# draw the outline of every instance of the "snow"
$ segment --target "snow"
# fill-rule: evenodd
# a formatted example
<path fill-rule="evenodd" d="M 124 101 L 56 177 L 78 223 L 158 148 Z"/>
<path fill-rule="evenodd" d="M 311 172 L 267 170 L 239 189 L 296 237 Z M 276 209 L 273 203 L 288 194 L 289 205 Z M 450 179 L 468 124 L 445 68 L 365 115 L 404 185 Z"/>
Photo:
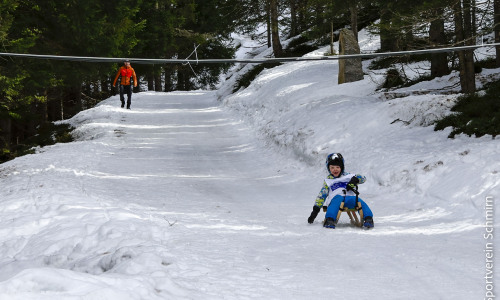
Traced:
<path fill-rule="evenodd" d="M 249 87 L 230 94 L 234 79 L 249 65 L 233 67 L 234 74 L 218 90 L 162 93 L 144 92 L 133 95 L 132 111 L 121 109 L 116 95 L 68 121 L 75 127 L 75 142 L 39 148 L 36 154 L 24 156 L 0 165 L 0 299 L 325 299 L 335 297 L 346 299 L 484 299 L 486 288 L 485 246 L 485 205 L 487 197 L 499 199 L 500 165 L 500 142 L 490 136 L 473 138 L 462 135 L 448 140 L 449 130 L 434 132 L 431 123 L 449 112 L 457 96 L 439 92 L 443 85 L 457 82 L 456 74 L 419 84 L 418 90 L 428 91 L 392 99 L 376 88 L 383 79 L 381 74 L 368 73 L 363 81 L 337 85 L 338 62 L 311 61 L 290 63 L 263 71 Z M 360 195 L 374 211 L 375 229 L 368 231 L 351 227 L 343 215 L 336 230 L 321 228 L 322 212 L 311 226 L 307 220 L 326 173 L 324 160 L 330 152 L 342 152 L 348 171 L 365 175 L 368 181 L 360 187 Z M 372 51 L 375 42 L 365 32 L 360 43 Z M 497 76 L 500 70 L 493 70 L 486 76 Z M 405 94 L 408 89 L 390 91 Z"/>

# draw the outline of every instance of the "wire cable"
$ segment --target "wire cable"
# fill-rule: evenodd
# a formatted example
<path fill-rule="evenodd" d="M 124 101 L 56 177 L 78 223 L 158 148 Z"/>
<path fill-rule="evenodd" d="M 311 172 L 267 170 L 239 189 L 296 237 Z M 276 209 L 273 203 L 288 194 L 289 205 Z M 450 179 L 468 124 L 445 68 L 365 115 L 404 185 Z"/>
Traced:
<path fill-rule="evenodd" d="M 136 58 L 116 58 L 96 57 L 74 56 L 64 56 L 52 55 L 32 54 L 10 53 L 0 53 L 0 57 L 26 58 L 73 61 L 82 62 L 113 63 L 121 63 L 127 59 L 132 63 L 139 64 L 187 64 L 191 63 L 202 64 L 244 63 L 279 63 L 306 61 L 328 61 L 345 59 L 368 58 L 395 56 L 401 56 L 413 54 L 415 55 L 433 53 L 453 52 L 458 51 L 471 50 L 479 48 L 500 46 L 500 43 L 442 48 L 391 52 L 375 53 L 368 53 L 344 55 L 328 56 L 298 57 L 276 58 L 263 58 L 241 59 L 198 59 L 198 57 L 195 59 L 158 59 Z"/>

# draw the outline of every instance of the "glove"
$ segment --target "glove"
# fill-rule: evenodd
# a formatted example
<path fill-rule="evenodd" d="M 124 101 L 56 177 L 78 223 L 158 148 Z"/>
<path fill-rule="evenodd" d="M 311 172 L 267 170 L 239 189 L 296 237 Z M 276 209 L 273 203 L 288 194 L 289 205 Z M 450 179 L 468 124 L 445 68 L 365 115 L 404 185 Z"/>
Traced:
<path fill-rule="evenodd" d="M 308 223 L 311 224 L 315 221 L 314 220 L 317 216 L 320 210 L 320 207 L 316 206 L 313 206 L 313 211 L 311 213 L 310 217 L 308 219 Z"/>
<path fill-rule="evenodd" d="M 346 191 L 347 190 L 355 191 L 356 189 L 357 184 L 359 183 L 359 179 L 355 176 L 353 176 L 349 182 L 346 187 Z"/>
<path fill-rule="evenodd" d="M 360 180 L 355 176 L 353 176 L 349 182 L 349 184 L 353 184 L 355 185 L 359 184 Z"/>

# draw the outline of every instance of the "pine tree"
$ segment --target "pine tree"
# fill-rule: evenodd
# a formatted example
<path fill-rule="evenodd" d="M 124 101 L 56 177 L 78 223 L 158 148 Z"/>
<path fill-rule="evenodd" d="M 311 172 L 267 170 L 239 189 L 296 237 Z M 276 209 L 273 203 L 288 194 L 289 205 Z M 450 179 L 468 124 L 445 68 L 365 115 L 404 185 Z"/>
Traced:
<path fill-rule="evenodd" d="M 494 0 L 494 25 L 495 43 L 500 43 L 500 0 Z M 496 46 L 496 66 L 500 68 L 500 46 Z"/>
<path fill-rule="evenodd" d="M 454 14 L 456 41 L 457 45 L 473 45 L 474 43 L 472 19 L 471 15 L 472 11 L 472 2 L 469 0 L 457 0 L 452 6 Z M 461 89 L 463 93 L 474 93 L 476 90 L 473 50 L 458 51 L 460 70 L 460 79 Z"/>
<path fill-rule="evenodd" d="M 10 2 L 11 6 L 7 5 L 9 1 L 3 1 L 1 5 L 2 37 L 6 52 L 82 56 L 96 56 L 111 57 L 126 53 L 134 44 L 134 31 L 141 27 L 131 22 L 131 18 L 136 12 L 133 1 L 123 1 L 123 7 L 116 7 L 111 3 L 99 1 L 41 1 L 19 0 Z M 22 143 L 28 137 L 35 134 L 36 128 L 44 122 L 68 118 L 89 105 L 82 97 L 90 85 L 96 85 L 99 80 L 108 83 L 109 72 L 113 67 L 109 64 L 97 64 L 16 58 L 4 60 L 0 63 L 0 113 L 3 123 L 9 124 L 2 127 L 9 127 L 8 133 L 4 139 L 4 145 L 10 143 L 9 148 L 13 149 L 17 143 Z M 9 70 L 9 76 L 3 76 L 3 70 Z M 3 26 L 8 19 L 9 26 Z"/>
<path fill-rule="evenodd" d="M 271 31 L 271 35 L 273 52 L 275 57 L 281 57 L 283 54 L 283 50 L 280 39 L 279 33 L 278 10 L 278 0 L 269 0 L 270 21 Z"/>
<path fill-rule="evenodd" d="M 429 38 L 431 46 L 436 47 L 436 48 L 445 46 L 447 43 L 445 33 L 445 21 L 442 16 L 443 14 L 442 10 L 437 10 L 435 19 L 430 22 L 429 33 Z M 449 74 L 448 60 L 447 57 L 448 57 L 447 53 L 432 53 L 431 56 L 431 77 L 440 77 Z"/>
<path fill-rule="evenodd" d="M 25 89 L 24 84 L 25 80 L 29 76 L 26 71 L 20 68 L 16 60 L 10 59 L 2 59 L 0 62 L 0 162 L 12 157 L 10 153 L 18 139 L 19 135 L 24 135 L 25 131 L 25 127 L 22 122 L 28 122 L 31 114 L 33 103 L 45 101 L 44 96 L 37 96 L 24 93 Z M 29 28 L 25 28 L 24 36 L 11 37 L 12 27 L 15 20 L 18 1 L 12 0 L 7 0 L 0 3 L 0 41 L 6 49 L 12 49 L 19 52 L 23 52 L 33 44 L 36 38 L 37 33 Z M 27 130 L 34 130 L 33 126 Z"/>

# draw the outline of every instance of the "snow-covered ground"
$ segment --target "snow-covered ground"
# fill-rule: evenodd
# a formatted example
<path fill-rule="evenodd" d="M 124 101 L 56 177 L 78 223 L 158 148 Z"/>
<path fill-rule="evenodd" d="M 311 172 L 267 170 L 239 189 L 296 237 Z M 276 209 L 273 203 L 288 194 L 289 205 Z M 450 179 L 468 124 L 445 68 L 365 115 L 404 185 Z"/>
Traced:
<path fill-rule="evenodd" d="M 498 244 L 484 235 L 494 227 L 486 226 L 486 213 L 491 215 L 499 197 L 500 167 L 500 141 L 487 136 L 478 139 L 460 136 L 452 140 L 447 138 L 449 131 L 435 132 L 429 123 L 448 112 L 457 97 L 435 93 L 390 99 L 376 89 L 383 76 L 369 72 L 363 81 L 337 86 L 338 62 L 292 62 L 262 72 L 248 88 L 231 95 L 232 77 L 215 92 L 134 93 L 131 111 L 119 108 L 119 98 L 113 97 L 71 119 L 78 141 L 41 148 L 37 152 L 0 165 L 0 299 L 391 299 L 481 299 L 485 297 L 489 272 L 493 270 L 498 279 L 498 270 L 487 266 L 489 255 L 498 253 Z M 366 231 L 351 227 L 344 215 L 337 229 L 322 229 L 322 212 L 311 226 L 307 220 L 326 173 L 324 158 L 330 152 L 342 152 L 347 170 L 365 175 L 368 181 L 360 187 L 361 196 L 374 211 L 375 229 Z M 456 74 L 420 85 L 419 90 L 437 90 L 457 80 Z"/>

